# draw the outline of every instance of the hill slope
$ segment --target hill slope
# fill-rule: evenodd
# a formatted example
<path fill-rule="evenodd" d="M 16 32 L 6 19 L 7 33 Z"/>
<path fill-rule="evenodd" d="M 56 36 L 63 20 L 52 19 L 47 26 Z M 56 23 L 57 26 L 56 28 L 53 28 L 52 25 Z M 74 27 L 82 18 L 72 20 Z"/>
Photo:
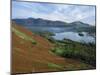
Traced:
<path fill-rule="evenodd" d="M 16 24 L 17 23 L 12 22 L 12 73 L 21 73 L 38 72 L 46 72 L 53 71 L 70 70 L 87 69 L 93 68 L 92 66 L 81 62 L 78 60 L 76 60 L 68 58 L 65 59 L 65 58 L 58 56 L 54 54 L 50 51 L 53 47 L 53 44 L 51 43 L 46 39 L 36 34 L 35 34 L 21 26 Z"/>

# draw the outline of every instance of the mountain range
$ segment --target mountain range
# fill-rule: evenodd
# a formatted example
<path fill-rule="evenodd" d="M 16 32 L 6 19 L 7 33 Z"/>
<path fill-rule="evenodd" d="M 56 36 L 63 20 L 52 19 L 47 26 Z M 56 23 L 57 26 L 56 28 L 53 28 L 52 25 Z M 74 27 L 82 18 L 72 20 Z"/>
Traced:
<path fill-rule="evenodd" d="M 77 21 L 69 23 L 60 21 L 56 21 L 46 20 L 40 18 L 34 19 L 36 18 L 29 18 L 25 19 L 13 19 L 13 21 L 14 21 L 19 25 L 21 25 L 27 27 L 57 27 L 62 28 L 60 27 L 65 28 L 67 29 L 65 30 L 75 31 L 82 32 L 83 31 L 91 33 L 91 32 L 94 33 L 95 33 L 95 29 L 96 27 L 82 22 L 81 21 Z"/>

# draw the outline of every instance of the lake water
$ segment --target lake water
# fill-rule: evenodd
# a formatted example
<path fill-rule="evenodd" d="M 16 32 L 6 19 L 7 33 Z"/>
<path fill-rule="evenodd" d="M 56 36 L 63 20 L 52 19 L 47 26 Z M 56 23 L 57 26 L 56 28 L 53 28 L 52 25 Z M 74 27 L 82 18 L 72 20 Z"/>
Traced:
<path fill-rule="evenodd" d="M 55 39 L 58 40 L 63 40 L 64 38 L 69 39 L 73 41 L 81 42 L 88 43 L 95 43 L 95 38 L 93 36 L 89 36 L 87 33 L 83 32 L 82 31 L 83 36 L 80 36 L 79 33 L 75 32 L 63 32 L 61 33 L 55 33 L 55 36 L 51 36 Z"/>
<path fill-rule="evenodd" d="M 91 42 L 89 43 L 95 43 L 95 37 L 91 36 L 85 32 L 83 32 L 81 33 L 85 36 L 80 36 L 78 32 L 76 32 L 69 28 L 66 28 L 62 27 L 64 28 L 56 27 L 25 27 L 27 28 L 33 31 L 34 33 L 34 31 L 38 32 L 36 31 L 46 32 L 47 31 L 52 32 L 56 35 L 51 37 L 55 38 L 53 39 L 59 40 L 63 40 L 64 38 L 69 39 L 73 41 L 82 42 L 87 43 Z"/>
<path fill-rule="evenodd" d="M 33 32 L 36 31 L 46 32 L 47 31 L 55 33 L 58 33 L 67 31 L 71 30 L 69 28 L 61 27 L 62 28 L 58 27 L 25 27 L 27 28 L 33 31 Z"/>

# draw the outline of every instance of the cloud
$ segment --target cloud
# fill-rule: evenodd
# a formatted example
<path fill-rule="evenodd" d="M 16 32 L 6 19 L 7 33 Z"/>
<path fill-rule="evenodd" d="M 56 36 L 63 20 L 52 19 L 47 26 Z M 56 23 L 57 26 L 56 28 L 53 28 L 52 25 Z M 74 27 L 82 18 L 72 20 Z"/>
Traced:
<path fill-rule="evenodd" d="M 41 18 L 51 20 L 58 20 L 66 22 L 81 21 L 87 23 L 96 25 L 95 24 L 95 6 L 89 6 L 75 5 L 59 4 L 44 3 L 40 3 L 24 2 L 19 2 L 13 1 L 12 4 L 12 18 L 29 18 L 27 17 Z"/>

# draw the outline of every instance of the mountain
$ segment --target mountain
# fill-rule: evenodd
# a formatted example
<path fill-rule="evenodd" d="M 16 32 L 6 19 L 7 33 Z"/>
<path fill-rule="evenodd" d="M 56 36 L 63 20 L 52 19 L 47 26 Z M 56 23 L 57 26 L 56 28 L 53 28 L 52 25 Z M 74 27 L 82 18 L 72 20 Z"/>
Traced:
<path fill-rule="evenodd" d="M 25 19 L 13 19 L 13 21 L 14 21 L 18 24 L 20 24 L 26 26 L 41 26 L 54 27 L 59 27 L 72 26 L 85 27 L 90 27 L 90 25 L 79 21 L 71 22 L 73 23 L 68 23 L 60 21 L 56 21 L 46 20 L 40 18 L 34 19 L 36 18 L 29 18 Z"/>
<path fill-rule="evenodd" d="M 78 27 L 90 27 L 90 25 L 79 21 L 76 21 L 69 24 L 70 25 Z"/>
<path fill-rule="evenodd" d="M 32 27 L 57 27 L 61 29 L 62 28 L 64 28 L 65 31 L 69 31 L 80 32 L 84 32 L 95 33 L 95 29 L 96 27 L 82 22 L 78 21 L 73 22 L 71 23 L 67 23 L 60 21 L 56 21 L 46 20 L 39 18 L 38 19 L 32 18 L 28 18 L 26 19 L 13 19 L 13 21 L 20 25 L 25 27 L 28 28 L 30 28 L 33 32 L 34 28 L 33 30 Z M 39 30 L 40 30 L 40 29 L 39 28 Z M 51 31 L 52 31 L 52 30 L 51 29 Z"/>
<path fill-rule="evenodd" d="M 64 27 L 68 24 L 67 23 L 59 21 L 55 21 L 45 20 L 40 18 L 36 19 L 32 18 L 27 18 L 29 19 L 14 19 L 12 20 L 19 24 L 26 26 L 40 26 L 53 27 Z"/>
<path fill-rule="evenodd" d="M 79 31 L 77 32 L 82 32 L 95 33 L 96 31 L 95 32 L 96 28 L 95 26 L 92 26 L 88 24 L 78 21 L 74 22 L 73 22 L 69 24 L 69 27 L 73 29 L 71 30 Z"/>

